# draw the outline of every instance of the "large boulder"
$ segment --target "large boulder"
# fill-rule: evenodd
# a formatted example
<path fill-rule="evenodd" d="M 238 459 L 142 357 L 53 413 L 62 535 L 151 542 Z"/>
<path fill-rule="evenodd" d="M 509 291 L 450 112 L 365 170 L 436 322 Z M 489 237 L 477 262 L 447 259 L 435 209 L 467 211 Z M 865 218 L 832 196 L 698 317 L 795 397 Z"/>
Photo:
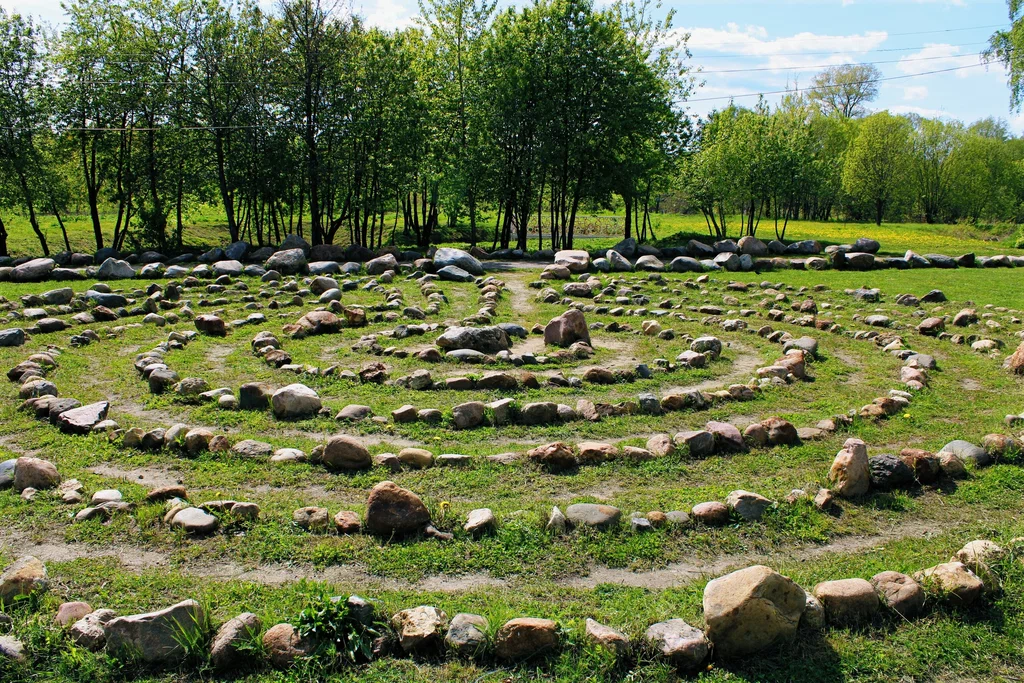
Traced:
<path fill-rule="evenodd" d="M 474 275 L 484 275 L 484 270 L 482 264 L 475 257 L 460 249 L 443 247 L 436 250 L 433 258 L 433 262 L 435 269 L 439 269 L 449 266 L 455 266 Z"/>
<path fill-rule="evenodd" d="M 47 570 L 43 562 L 33 556 L 23 556 L 7 567 L 0 577 L 0 603 L 9 604 L 18 598 L 47 590 L 48 586 Z"/>
<path fill-rule="evenodd" d="M 437 346 L 448 351 L 464 349 L 469 349 L 487 354 L 511 349 L 511 342 L 506 332 L 501 328 L 496 326 L 480 327 L 481 328 L 457 326 L 449 328 L 436 340 Z"/>
<path fill-rule="evenodd" d="M 73 434 L 89 434 L 95 425 L 106 419 L 109 406 L 109 402 L 103 401 L 63 411 L 57 416 L 56 421 L 58 428 L 63 432 Z"/>
<path fill-rule="evenodd" d="M 587 324 L 582 311 L 571 309 L 552 319 L 546 326 L 544 330 L 544 344 L 567 347 L 578 341 L 583 341 L 589 345 L 591 341 Z"/>
<path fill-rule="evenodd" d="M 925 603 L 925 594 L 920 585 L 909 576 L 895 571 L 884 571 L 872 577 L 870 582 L 884 604 L 906 618 L 911 618 L 917 616 L 923 608 Z"/>
<path fill-rule="evenodd" d="M 879 600 L 874 588 L 870 582 L 859 578 L 852 578 L 822 582 L 816 585 L 812 592 L 814 596 L 823 606 L 827 620 L 836 626 L 849 626 L 869 622 L 879 608 Z"/>
<path fill-rule="evenodd" d="M 558 647 L 560 642 L 559 630 L 556 622 L 548 619 L 532 618 L 527 617 L 513 619 L 505 623 L 498 631 L 495 638 L 495 653 L 499 659 L 514 661 L 522 661 L 550 651 Z"/>
<path fill-rule="evenodd" d="M 431 522 L 430 513 L 420 498 L 412 492 L 402 488 L 390 481 L 384 481 L 373 487 L 368 498 L 364 528 L 370 533 L 385 537 L 398 537 L 421 531 Z"/>
<path fill-rule="evenodd" d="M 271 402 L 275 416 L 280 419 L 299 419 L 306 418 L 316 415 L 320 410 L 322 406 L 320 398 L 314 390 L 300 383 L 295 383 L 279 389 L 272 395 Z"/>
<path fill-rule="evenodd" d="M 10 274 L 10 278 L 12 282 L 34 282 L 44 280 L 49 275 L 56 265 L 54 260 L 49 258 L 38 258 L 33 259 L 14 267 Z"/>
<path fill-rule="evenodd" d="M 55 465 L 49 461 L 29 456 L 23 456 L 18 458 L 15 465 L 13 485 L 16 491 L 21 491 L 27 488 L 33 488 L 39 490 L 53 488 L 59 483 L 61 478 Z"/>
<path fill-rule="evenodd" d="M 315 644 L 311 639 L 303 638 L 292 624 L 280 623 L 267 630 L 262 639 L 263 646 L 272 665 L 279 669 L 285 669 L 291 667 L 297 660 L 307 657 L 313 652 Z"/>
<path fill-rule="evenodd" d="M 794 637 L 806 604 L 805 591 L 791 580 L 767 567 L 758 565 L 730 573 L 708 583 L 704 591 L 703 604 L 708 639 L 713 643 L 716 652 L 724 657 L 740 657 L 753 654 Z"/>
<path fill-rule="evenodd" d="M 148 664 L 168 664 L 183 659 L 188 653 L 185 645 L 202 637 L 205 623 L 203 609 L 195 600 L 186 600 L 160 611 L 115 618 L 106 624 L 107 651 L 116 656 L 137 657 Z"/>
<path fill-rule="evenodd" d="M 617 526 L 621 517 L 621 511 L 617 508 L 608 505 L 587 503 L 577 503 L 569 506 L 566 510 L 566 517 L 573 526 L 584 526 L 599 529 L 609 529 Z"/>
<path fill-rule="evenodd" d="M 852 498 L 864 495 L 868 492 L 871 482 L 871 472 L 867 455 L 867 445 L 859 439 L 851 438 L 846 441 L 843 448 L 836 456 L 831 467 L 828 477 L 833 484 L 833 489 L 838 495 L 848 498 Z"/>
<path fill-rule="evenodd" d="M 130 264 L 125 261 L 116 259 L 112 257 L 103 261 L 97 272 L 97 277 L 103 280 L 124 279 L 130 279 L 135 277 L 135 272 Z"/>
<path fill-rule="evenodd" d="M 672 619 L 651 625 L 644 634 L 647 643 L 681 672 L 690 673 L 696 672 L 708 657 L 710 650 L 708 639 L 702 631 L 690 625 L 681 619 Z"/>
<path fill-rule="evenodd" d="M 392 618 L 392 623 L 403 651 L 408 652 L 415 650 L 421 650 L 440 643 L 448 622 L 447 613 L 432 606 L 420 606 L 399 611 Z"/>
<path fill-rule="evenodd" d="M 275 253 L 267 259 L 264 265 L 268 271 L 273 270 L 285 275 L 289 275 L 305 273 L 308 268 L 308 264 L 305 251 L 299 247 L 292 249 L 286 249 Z"/>
<path fill-rule="evenodd" d="M 951 604 L 962 606 L 969 606 L 978 600 L 983 594 L 985 587 L 983 581 L 964 564 L 958 561 L 951 561 L 922 570 L 914 574 L 914 579 L 923 585 L 925 589 L 937 595 Z"/>
<path fill-rule="evenodd" d="M 562 250 L 555 254 L 554 262 L 555 264 L 564 266 L 574 273 L 579 273 L 584 272 L 590 267 L 590 256 L 588 252 L 584 250 Z"/>
<path fill-rule="evenodd" d="M 368 275 L 380 275 L 389 270 L 393 271 L 397 271 L 398 267 L 398 262 L 395 256 L 389 252 L 379 257 L 372 259 L 365 264 L 365 270 Z"/>
<path fill-rule="evenodd" d="M 353 470 L 369 468 L 372 464 L 372 458 L 368 450 L 359 442 L 350 436 L 338 435 L 330 438 L 325 446 L 322 456 L 322 461 L 327 468 L 338 470 Z"/>
<path fill-rule="evenodd" d="M 11 329 L 0 330 L 0 347 L 16 347 L 24 344 L 26 337 L 24 330 L 20 328 L 9 328 Z"/>

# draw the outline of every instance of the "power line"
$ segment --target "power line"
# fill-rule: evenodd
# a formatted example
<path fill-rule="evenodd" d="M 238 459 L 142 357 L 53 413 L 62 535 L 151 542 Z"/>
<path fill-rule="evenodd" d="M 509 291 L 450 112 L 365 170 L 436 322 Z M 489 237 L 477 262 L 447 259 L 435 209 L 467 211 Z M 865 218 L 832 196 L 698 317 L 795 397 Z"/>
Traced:
<path fill-rule="evenodd" d="M 886 77 L 853 82 L 845 85 L 861 85 L 880 82 L 914 78 L 929 75 L 952 72 L 975 67 L 986 66 L 985 63 L 974 64 L 898 76 Z M 784 90 L 768 91 L 709 97 L 705 98 L 687 99 L 685 103 L 716 101 L 750 97 L 759 97 L 764 95 L 787 94 L 807 91 L 814 88 L 804 87 L 806 88 L 792 88 Z"/>
<path fill-rule="evenodd" d="M 713 70 L 696 72 L 701 74 L 738 73 L 772 71 L 813 70 L 841 66 L 852 66 L 894 64 L 945 59 L 951 59 L 971 57 L 981 57 L 984 53 L 969 53 L 971 54 L 946 55 L 916 58 L 907 58 L 896 60 L 845 63 L 782 67 L 765 67 L 738 69 Z"/>
<path fill-rule="evenodd" d="M 890 48 L 880 48 L 861 50 L 856 49 L 818 52 L 800 52 L 760 54 L 752 53 L 740 53 L 705 55 L 697 55 L 693 58 L 708 59 L 731 58 L 763 58 L 781 56 L 821 56 L 851 54 L 866 54 L 876 52 L 900 52 L 921 50 L 931 46 L 929 45 L 908 47 Z M 942 45 L 949 47 L 974 47 L 988 44 L 987 41 L 962 44 Z"/>
<path fill-rule="evenodd" d="M 935 34 L 997 28 L 1008 29 L 1004 24 L 995 24 L 967 27 L 961 27 L 921 31 L 890 33 L 883 31 L 866 31 L 862 34 L 857 34 L 858 37 L 878 36 L 884 34 L 884 38 Z M 819 40 L 835 41 L 839 36 L 820 35 L 803 38 L 803 40 Z M 733 45 L 736 41 L 721 41 L 716 43 L 704 43 L 700 47 L 709 47 L 729 45 Z M 737 38 L 750 39 L 750 35 L 736 32 L 732 32 Z M 680 28 L 680 31 L 692 34 L 693 29 Z M 784 38 L 774 39 L 778 41 L 788 39 Z"/>

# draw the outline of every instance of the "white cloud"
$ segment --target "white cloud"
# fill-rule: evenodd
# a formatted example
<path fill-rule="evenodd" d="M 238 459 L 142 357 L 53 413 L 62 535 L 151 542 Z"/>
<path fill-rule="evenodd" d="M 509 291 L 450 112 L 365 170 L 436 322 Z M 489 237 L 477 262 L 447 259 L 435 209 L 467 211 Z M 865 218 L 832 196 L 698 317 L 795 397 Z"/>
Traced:
<path fill-rule="evenodd" d="M 926 118 L 939 118 L 954 119 L 955 117 L 943 109 L 939 109 L 929 108 L 911 105 L 897 105 L 888 107 L 886 109 L 893 114 L 916 114 Z"/>
<path fill-rule="evenodd" d="M 904 88 L 903 89 L 903 99 L 907 101 L 919 101 L 927 98 L 928 94 L 928 88 L 925 86 L 909 86 Z"/>
<path fill-rule="evenodd" d="M 384 29 L 398 29 L 405 28 L 411 25 L 418 14 L 418 9 L 415 3 L 407 0 L 374 0 L 368 5 L 357 6 L 356 12 L 363 17 L 368 25 L 374 26 Z"/>
<path fill-rule="evenodd" d="M 915 75 L 938 70 L 972 66 L 980 63 L 980 59 L 977 54 L 965 54 L 961 47 L 949 44 L 926 44 L 922 50 L 902 58 L 897 66 L 903 74 Z M 955 73 L 963 79 L 976 72 L 972 69 L 961 69 Z"/>
<path fill-rule="evenodd" d="M 863 61 L 865 53 L 878 48 L 889 38 L 885 31 L 869 31 L 862 34 L 842 35 L 830 35 L 807 32 L 771 38 L 764 26 L 741 26 L 731 22 L 722 29 L 703 27 L 681 28 L 678 33 L 690 33 L 688 47 L 694 54 L 694 62 L 703 66 L 705 70 L 717 72 L 715 77 L 730 78 L 737 74 L 720 73 L 734 66 L 716 58 L 716 54 L 759 59 L 755 67 L 776 72 L 800 70 L 817 71 L 826 66 Z M 748 69 L 755 65 L 745 62 L 741 65 Z"/>

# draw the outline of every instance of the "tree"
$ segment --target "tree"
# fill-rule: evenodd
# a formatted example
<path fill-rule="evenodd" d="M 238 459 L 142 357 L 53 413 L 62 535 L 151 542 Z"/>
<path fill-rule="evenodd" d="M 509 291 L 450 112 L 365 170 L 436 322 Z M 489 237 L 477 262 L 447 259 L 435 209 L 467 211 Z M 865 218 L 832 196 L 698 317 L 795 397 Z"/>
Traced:
<path fill-rule="evenodd" d="M 1011 96 L 1010 101 L 1012 109 L 1019 111 L 1024 103 L 1024 0 L 1007 0 L 1008 12 L 1011 26 L 1009 30 L 995 32 L 989 39 L 989 46 L 984 54 L 985 60 L 1001 62 L 1006 68 Z"/>
<path fill-rule="evenodd" d="M 46 124 L 45 106 L 47 85 L 45 59 L 39 30 L 32 20 L 17 14 L 10 15 L 0 7 L 0 176 L 0 185 L 10 182 L 17 185 L 31 224 L 45 256 L 50 254 L 47 240 L 40 228 L 37 215 L 37 185 L 43 162 L 38 146 L 38 138 L 44 131 Z"/>
<path fill-rule="evenodd" d="M 879 112 L 866 118 L 861 122 L 846 158 L 843 173 L 843 186 L 853 199 L 869 207 L 878 226 L 884 216 L 906 198 L 911 174 L 911 126 L 907 119 L 884 112 Z"/>
<path fill-rule="evenodd" d="M 808 96 L 826 115 L 837 115 L 846 118 L 858 117 L 865 113 L 864 105 L 874 100 L 878 94 L 877 80 L 883 75 L 877 67 L 867 64 L 833 66 L 814 76 Z"/>

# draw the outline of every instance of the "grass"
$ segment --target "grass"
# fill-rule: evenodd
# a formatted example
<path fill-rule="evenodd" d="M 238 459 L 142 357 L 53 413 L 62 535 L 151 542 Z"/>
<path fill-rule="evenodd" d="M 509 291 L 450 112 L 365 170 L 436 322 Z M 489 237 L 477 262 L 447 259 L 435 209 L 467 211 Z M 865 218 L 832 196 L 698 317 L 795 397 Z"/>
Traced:
<path fill-rule="evenodd" d="M 881 255 L 901 256 L 908 250 L 924 253 L 958 254 L 972 252 L 981 255 L 1019 252 L 1015 245 L 1021 234 L 1018 226 L 1010 224 L 968 224 L 884 223 L 879 225 L 845 221 L 790 221 L 784 235 L 786 242 L 814 239 L 825 245 L 851 243 L 859 237 L 870 237 L 881 242 Z M 196 205 L 185 215 L 184 250 L 198 253 L 226 243 L 228 239 L 226 223 L 219 206 Z M 690 238 L 707 242 L 714 241 L 701 214 L 652 214 L 654 238 L 650 242 L 660 247 L 683 246 Z M 622 239 L 624 224 L 622 215 L 604 213 L 579 216 L 576 229 L 576 248 L 595 250 L 610 248 Z M 10 253 L 15 256 L 41 254 L 40 245 L 25 216 L 4 215 L 9 234 L 8 244 Z M 72 249 L 88 253 L 96 251 L 91 221 L 86 213 L 63 216 Z M 41 215 L 38 220 L 52 252 L 63 251 L 64 243 L 57 220 L 53 216 Z M 454 231 L 441 227 L 435 234 L 436 241 L 451 246 L 468 247 L 468 228 L 461 225 Z M 548 233 L 538 240 L 535 224 L 528 242 L 529 251 L 551 246 Z M 773 221 L 762 220 L 756 235 L 766 242 L 776 237 Z M 104 214 L 100 220 L 104 227 L 105 243 L 109 245 L 116 216 Z M 393 237 L 402 248 L 416 248 L 411 239 L 398 230 Z M 483 227 L 479 244 L 486 249 L 491 247 L 492 229 Z M 730 237 L 739 238 L 739 217 L 732 217 L 729 223 Z M 484 214 L 479 221 L 482 226 L 493 225 L 493 216 Z M 391 243 L 392 233 L 390 229 L 386 230 L 386 243 Z M 390 215 L 384 224 L 392 227 L 394 216 Z M 339 241 L 344 241 L 348 236 L 339 235 Z"/>
<path fill-rule="evenodd" d="M 915 310 L 894 304 L 896 294 L 941 288 L 952 301 L 924 311 L 954 313 L 969 302 L 988 318 L 965 332 L 1015 345 L 1024 303 L 1024 271 L 959 270 L 857 273 L 788 271 L 759 274 L 715 274 L 697 290 L 683 286 L 686 276 L 668 275 L 659 283 L 637 273 L 616 277 L 655 304 L 669 298 L 690 320 L 660 319 L 679 335 L 673 340 L 594 330 L 595 357 L 530 368 L 576 374 L 593 365 L 628 367 L 674 357 L 688 346 L 682 337 L 715 334 L 727 344 L 721 360 L 699 372 L 677 370 L 634 382 L 514 391 L 415 391 L 273 370 L 249 352 L 249 341 L 261 328 L 276 332 L 316 305 L 308 295 L 301 306 L 265 307 L 266 325 L 236 328 L 225 338 L 202 337 L 166 358 L 179 375 L 204 377 L 213 388 L 260 380 L 279 386 L 300 380 L 315 388 L 333 413 L 348 404 L 365 404 L 381 416 L 406 403 L 449 411 L 456 403 L 510 396 L 520 402 L 633 401 L 640 392 L 747 381 L 755 368 L 779 358 L 782 348 L 749 331 L 727 332 L 691 309 L 708 304 L 764 312 L 758 287 L 745 294 L 723 288 L 730 280 L 778 283 L 792 304 L 813 295 L 821 313 L 850 330 L 866 329 L 858 317 L 879 311 L 891 317 L 910 347 L 936 356 L 940 368 L 906 413 L 878 423 L 862 421 L 822 441 L 697 460 L 678 454 L 646 462 L 620 460 L 554 474 L 522 460 L 505 466 L 483 458 L 552 441 L 606 440 L 642 447 L 649 435 L 699 427 L 712 418 L 743 424 L 777 414 L 802 427 L 861 406 L 897 386 L 900 363 L 872 342 L 777 322 L 771 327 L 819 339 L 822 357 L 811 365 L 812 381 L 766 390 L 750 401 L 717 405 L 707 412 L 624 417 L 554 426 L 454 430 L 450 424 L 340 424 L 328 417 L 283 423 L 264 411 L 233 412 L 152 394 L 131 365 L 135 354 L 192 325 L 93 326 L 103 339 L 85 348 L 67 347 L 68 332 L 37 336 L 21 349 L 0 349 L 0 366 L 9 367 L 51 343 L 65 348 L 51 377 L 66 396 L 112 402 L 111 417 L 125 426 L 205 425 L 225 434 L 309 450 L 342 430 L 365 440 L 373 453 L 396 452 L 406 445 L 474 456 L 470 467 L 336 474 L 306 463 L 274 464 L 223 453 L 192 457 L 127 449 L 100 436 L 70 437 L 17 410 L 16 386 L 7 384 L 0 405 L 0 460 L 28 453 L 53 460 L 65 477 L 79 478 L 88 492 L 117 487 L 137 508 L 108 522 L 69 523 L 74 510 L 44 493 L 28 503 L 11 491 L 0 491 L 0 567 L 37 544 L 60 549 L 48 564 L 54 588 L 36 605 L 14 606 L 14 633 L 25 642 L 32 661 L 28 670 L 0 664 L 3 680 L 206 680 L 218 677 L 202 664 L 171 672 L 130 673 L 109 659 L 74 648 L 51 622 L 60 601 L 78 598 L 123 614 L 159 608 L 188 597 L 210 606 L 216 625 L 244 610 L 259 613 L 265 626 L 292 620 L 321 595 L 354 592 L 379 600 L 382 615 L 419 604 L 486 615 L 493 631 L 508 618 L 527 615 L 556 618 L 576 645 L 541 662 L 513 667 L 436 658 L 397 658 L 334 671 L 238 671 L 236 680 L 270 682 L 318 677 L 350 681 L 672 680 L 674 673 L 647 655 L 622 667 L 583 643 L 583 621 L 589 616 L 638 637 L 654 621 L 677 616 L 700 625 L 703 579 L 669 581 L 661 570 L 701 572 L 765 561 L 809 588 L 821 580 L 933 566 L 976 537 L 1004 543 L 1024 534 L 1019 514 L 1024 472 L 1012 458 L 942 488 L 926 487 L 844 503 L 841 516 L 824 515 L 808 503 L 778 506 L 758 522 L 633 534 L 627 529 L 553 537 L 543 529 L 551 506 L 588 501 L 612 503 L 624 512 L 684 509 L 742 487 L 782 502 L 791 489 L 824 486 L 829 464 L 847 437 L 863 438 L 873 454 L 915 447 L 935 450 L 956 437 L 978 442 L 985 434 L 1005 431 L 1004 415 L 1020 412 L 1020 381 L 999 367 L 1006 352 L 991 356 L 914 332 Z M 763 657 L 713 666 L 702 680 L 1010 680 L 1021 675 L 1020 644 L 1024 631 L 1024 563 L 1005 566 L 1005 592 L 967 613 L 936 604 L 923 619 L 905 623 L 885 615 L 861 631 L 827 630 Z M 368 488 L 387 477 L 423 496 L 439 527 L 455 533 L 451 542 L 310 534 L 290 524 L 292 510 L 309 504 L 364 512 Z M 164 481 L 183 481 L 193 502 L 228 498 L 259 503 L 261 520 L 193 540 L 162 525 L 162 505 L 143 502 L 147 489 Z M 280 340 L 297 364 L 353 369 L 383 361 L 393 379 L 425 365 L 411 358 L 375 357 L 351 349 L 362 334 L 391 330 L 400 319 L 328 336 Z M 535 300 L 534 270 L 498 272 L 510 285 L 498 308 L 499 318 L 532 327 L 565 309 Z M 219 312 L 228 320 L 243 317 L 246 294 L 260 304 L 292 297 L 246 277 L 247 289 L 209 295 L 202 286 L 183 293 L 197 312 Z M 450 303 L 427 322 L 462 319 L 478 309 L 474 286 L 440 283 Z M 474 541 L 460 529 L 466 513 L 489 506 L 500 521 L 494 532 Z M 0 294 L 13 303 L 54 284 L 4 284 Z M 863 284 L 881 288 L 884 302 L 863 305 L 843 291 Z M 440 363 L 428 367 L 436 379 L 491 369 Z M 383 304 L 382 293 L 357 289 L 344 294 L 345 304 Z M 399 277 L 393 284 L 408 305 L 425 305 L 416 285 Z M 437 333 L 383 343 L 410 351 L 431 345 Z M 618 318 L 588 310 L 587 322 L 639 324 L 645 317 Z M 142 283 L 115 283 L 131 296 Z M 753 331 L 765 322 L 756 315 L 745 318 Z"/>

